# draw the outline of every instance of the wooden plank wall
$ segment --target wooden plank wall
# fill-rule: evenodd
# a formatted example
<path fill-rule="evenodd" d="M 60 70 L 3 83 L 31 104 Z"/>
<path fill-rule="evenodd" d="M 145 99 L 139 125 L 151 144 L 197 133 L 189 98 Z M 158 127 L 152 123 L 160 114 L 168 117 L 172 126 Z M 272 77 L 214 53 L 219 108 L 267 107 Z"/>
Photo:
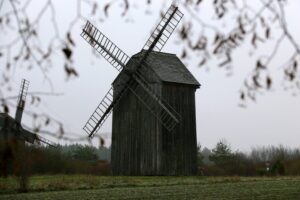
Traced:
<path fill-rule="evenodd" d="M 163 86 L 162 92 L 163 96 L 170 104 L 181 116 L 181 121 L 175 128 L 172 132 L 169 132 L 165 129 L 163 129 L 163 142 L 163 150 L 162 154 L 163 160 L 163 173 L 167 175 L 192 175 L 196 173 L 197 167 L 197 150 L 196 127 L 195 102 L 195 87 L 192 87 L 184 85 L 175 84 L 173 85 L 169 84 Z"/>
<path fill-rule="evenodd" d="M 114 108 L 113 113 L 112 143 L 112 169 L 114 175 L 157 175 L 158 169 L 160 165 L 160 156 L 159 152 L 161 151 L 161 125 L 145 106 L 129 91 Z M 152 80 L 151 88 L 155 89 L 158 94 L 160 94 L 161 88 L 160 84 Z M 114 86 L 114 90 L 118 91 L 118 81 L 115 81 Z M 138 94 L 147 96 L 148 95 L 139 90 Z"/>

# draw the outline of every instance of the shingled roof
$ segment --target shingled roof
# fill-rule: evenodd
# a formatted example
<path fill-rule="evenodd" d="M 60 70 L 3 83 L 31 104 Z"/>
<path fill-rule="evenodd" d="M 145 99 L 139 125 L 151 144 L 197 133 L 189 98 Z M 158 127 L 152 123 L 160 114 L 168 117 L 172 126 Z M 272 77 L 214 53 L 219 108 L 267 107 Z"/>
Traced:
<path fill-rule="evenodd" d="M 183 84 L 192 85 L 199 87 L 201 85 L 200 84 L 186 67 L 175 54 L 164 53 L 160 52 L 153 52 L 152 51 L 147 59 L 147 62 L 159 78 L 160 80 L 164 82 L 175 83 Z M 145 52 L 146 51 L 141 51 L 133 56 L 132 58 L 138 58 L 142 56 Z"/>

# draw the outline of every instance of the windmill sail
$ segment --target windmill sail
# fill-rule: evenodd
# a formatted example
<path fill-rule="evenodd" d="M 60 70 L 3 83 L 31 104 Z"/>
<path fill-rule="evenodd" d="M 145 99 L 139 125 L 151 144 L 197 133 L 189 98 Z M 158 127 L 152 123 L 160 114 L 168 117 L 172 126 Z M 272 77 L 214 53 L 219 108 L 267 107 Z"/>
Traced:
<path fill-rule="evenodd" d="M 82 31 L 81 36 L 99 53 L 114 67 L 120 72 L 130 59 L 128 55 L 126 54 L 120 49 L 111 41 L 100 31 L 88 21 Z"/>
<path fill-rule="evenodd" d="M 173 5 L 172 4 L 161 20 L 145 44 L 143 48 L 144 50 L 157 51 L 161 51 L 161 50 L 164 46 L 168 40 L 179 23 L 182 17 L 183 17 L 183 13 L 179 10 L 177 6 Z"/>
<path fill-rule="evenodd" d="M 119 71 L 123 69 L 128 70 L 127 77 L 122 81 L 124 82 L 123 87 L 118 94 L 113 95 L 113 87 L 109 90 L 83 128 L 91 138 L 96 133 L 108 117 L 114 106 L 118 102 L 128 89 L 135 95 L 162 124 L 167 130 L 171 131 L 180 120 L 180 115 L 167 103 L 152 90 L 150 86 L 143 76 L 142 70 L 147 70 L 147 57 L 152 50 L 158 50 L 160 51 L 176 27 L 183 15 L 173 4 L 169 9 L 144 47 L 147 52 L 140 61 L 134 61 L 136 67 L 135 72 L 126 68 L 126 65 L 130 58 L 122 51 L 94 26 L 88 21 L 85 26 L 81 34 L 82 37 L 105 58 Z M 160 109 L 155 109 L 159 106 Z"/>
<path fill-rule="evenodd" d="M 90 136 L 88 137 L 92 137 L 92 135 L 98 131 L 108 117 L 112 110 L 113 105 L 113 88 L 111 87 L 93 113 L 83 128 L 83 130 Z"/>
<path fill-rule="evenodd" d="M 51 147 L 56 148 L 57 146 L 57 144 L 43 137 L 39 136 L 38 135 L 36 139 L 39 143 L 43 143 Z"/>
<path fill-rule="evenodd" d="M 16 110 L 15 119 L 18 124 L 21 124 L 22 114 L 23 114 L 26 98 L 29 85 L 29 81 L 28 81 L 24 79 L 22 79 L 20 90 L 18 98 L 17 108 Z"/>

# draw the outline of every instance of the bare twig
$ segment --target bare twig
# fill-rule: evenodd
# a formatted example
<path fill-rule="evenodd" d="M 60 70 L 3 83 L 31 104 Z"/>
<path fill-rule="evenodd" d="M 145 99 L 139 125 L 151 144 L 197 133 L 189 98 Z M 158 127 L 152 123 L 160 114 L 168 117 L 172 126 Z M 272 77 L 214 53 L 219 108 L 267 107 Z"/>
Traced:
<path fill-rule="evenodd" d="M 60 96 L 64 94 L 62 93 L 57 93 L 41 92 L 28 92 L 27 95 L 32 96 Z M 0 97 L 0 101 L 5 101 L 13 99 L 17 99 L 19 97 L 17 96 L 7 96 L 9 97 L 1 98 Z"/>
<path fill-rule="evenodd" d="M 15 0 L 10 0 L 10 2 L 13 8 L 14 13 L 16 18 L 19 31 L 20 35 L 20 36 L 22 39 L 25 47 L 28 52 L 30 52 L 31 56 L 37 65 L 39 66 L 40 70 L 44 76 L 44 77 L 49 83 L 53 91 L 53 85 L 50 78 L 47 76 L 46 72 L 42 69 L 40 61 L 36 58 L 35 54 L 31 52 L 31 49 L 27 42 L 28 37 L 27 39 L 24 35 L 21 27 L 21 23 L 19 18 L 17 10 L 13 1 Z M 45 11 L 43 10 L 42 10 L 41 13 Z"/>

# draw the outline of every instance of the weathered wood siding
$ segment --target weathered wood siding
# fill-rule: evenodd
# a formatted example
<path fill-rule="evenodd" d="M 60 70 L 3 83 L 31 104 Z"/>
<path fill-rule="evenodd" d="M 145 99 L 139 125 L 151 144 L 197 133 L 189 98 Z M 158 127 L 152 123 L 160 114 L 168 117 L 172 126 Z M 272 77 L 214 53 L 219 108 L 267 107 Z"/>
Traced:
<path fill-rule="evenodd" d="M 174 84 L 164 84 L 162 90 L 162 95 L 165 100 L 181 115 L 181 122 L 176 126 L 172 132 L 170 132 L 163 127 L 162 134 L 162 145 L 163 174 L 168 175 L 192 175 L 196 173 L 197 165 L 197 150 L 196 127 L 195 102 L 195 92 L 196 88 L 193 86 Z"/>
<path fill-rule="evenodd" d="M 146 107 L 132 92 L 128 91 L 122 98 L 118 104 L 114 107 L 113 114 L 112 143 L 112 156 L 111 160 L 113 175 L 156 175 L 159 168 L 160 168 L 160 164 L 161 138 L 161 125 Z M 151 83 L 151 87 L 159 94 L 161 93 L 161 85 L 156 78 L 148 74 L 147 80 Z M 117 94 L 120 88 L 117 84 L 121 81 L 122 77 L 121 75 L 114 83 L 114 94 Z M 148 95 L 139 90 L 136 92 L 141 95 Z"/>

